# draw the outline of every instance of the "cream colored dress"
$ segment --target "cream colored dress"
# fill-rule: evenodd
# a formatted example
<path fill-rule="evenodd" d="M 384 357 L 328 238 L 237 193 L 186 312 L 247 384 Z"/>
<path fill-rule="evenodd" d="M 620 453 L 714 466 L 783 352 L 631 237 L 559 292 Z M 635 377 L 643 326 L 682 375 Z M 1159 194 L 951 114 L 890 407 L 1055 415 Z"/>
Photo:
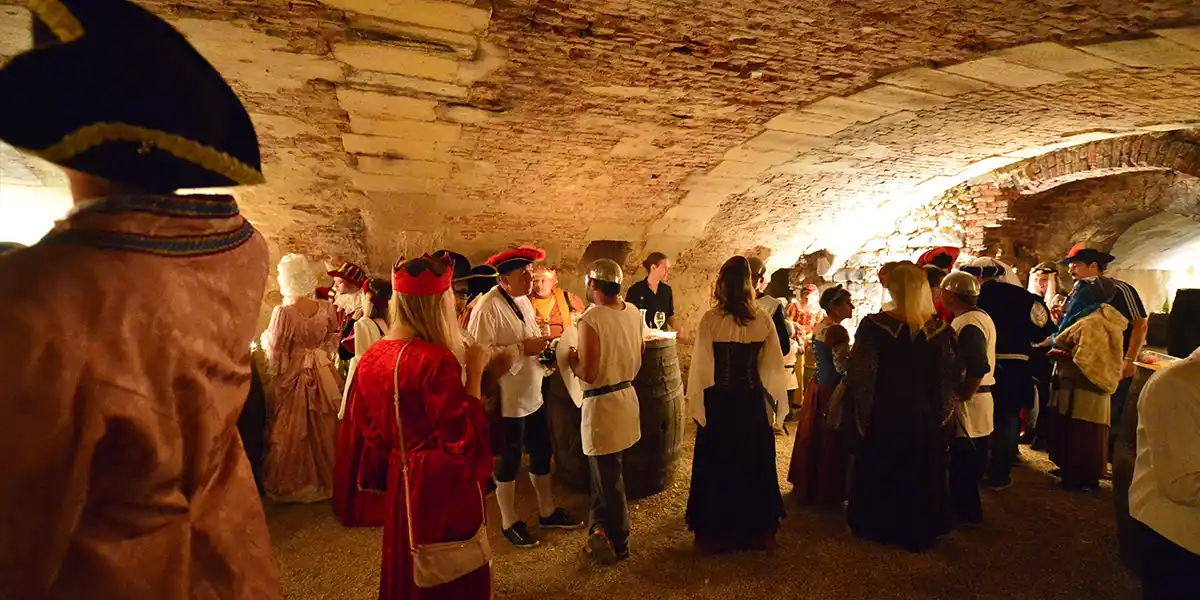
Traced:
<path fill-rule="evenodd" d="M 264 467 L 264 486 L 269 496 L 279 501 L 292 502 L 311 502 L 330 498 L 332 494 L 337 435 L 337 414 L 342 394 L 342 382 L 332 359 L 338 340 L 338 322 L 334 305 L 315 301 L 316 312 L 305 316 L 299 304 L 276 307 L 269 327 L 263 337 L 270 372 L 275 375 L 271 385 L 274 393 L 270 399 L 266 457 Z"/>

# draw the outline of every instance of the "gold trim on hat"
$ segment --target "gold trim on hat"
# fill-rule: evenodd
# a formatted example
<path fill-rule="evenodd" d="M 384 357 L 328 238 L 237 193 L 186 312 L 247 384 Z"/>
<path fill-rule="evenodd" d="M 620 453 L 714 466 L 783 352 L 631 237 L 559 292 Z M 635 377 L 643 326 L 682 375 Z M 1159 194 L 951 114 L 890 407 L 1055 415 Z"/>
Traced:
<path fill-rule="evenodd" d="M 108 142 L 141 142 L 146 149 L 157 148 L 185 161 L 199 166 L 211 172 L 225 177 L 241 185 L 262 184 L 265 180 L 261 172 L 229 154 L 180 136 L 162 131 L 121 123 L 98 123 L 85 126 L 63 137 L 56 143 L 44 149 L 21 149 L 53 163 L 59 164 L 93 147 Z"/>
<path fill-rule="evenodd" d="M 81 24 L 63 3 L 57 0 L 28 0 L 27 9 L 46 25 L 55 36 L 62 42 L 72 42 L 83 36 L 84 30 Z"/>

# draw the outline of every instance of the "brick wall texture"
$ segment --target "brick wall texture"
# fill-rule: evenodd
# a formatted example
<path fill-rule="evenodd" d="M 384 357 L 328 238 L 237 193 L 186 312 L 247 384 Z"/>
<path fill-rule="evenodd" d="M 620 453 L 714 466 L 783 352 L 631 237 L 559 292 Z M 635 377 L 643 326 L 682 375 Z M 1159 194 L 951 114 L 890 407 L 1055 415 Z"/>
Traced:
<path fill-rule="evenodd" d="M 477 260 L 505 246 L 529 242 L 547 247 L 552 261 L 574 269 L 590 241 L 629 241 L 633 263 L 650 250 L 667 251 L 700 282 L 729 254 L 768 251 L 775 266 L 787 266 L 803 255 L 825 249 L 842 261 L 915 209 L 957 185 L 997 168 L 1070 145 L 1114 135 L 1185 129 L 1200 124 L 1200 6 L 1193 0 L 1043 0 L 934 0 L 912 3 L 830 0 L 767 3 L 748 0 L 513 0 L 501 3 L 437 0 L 145 0 L 141 3 L 174 22 L 230 81 L 250 108 L 262 139 L 266 186 L 242 193 L 246 213 L 267 235 L 276 254 L 299 251 L 321 260 L 357 260 L 381 273 L 396 255 L 435 245 L 457 249 Z M 0 12 L 0 54 L 16 52 L 28 15 L 6 6 Z M 704 306 L 708 292 L 700 283 L 688 305 Z"/>

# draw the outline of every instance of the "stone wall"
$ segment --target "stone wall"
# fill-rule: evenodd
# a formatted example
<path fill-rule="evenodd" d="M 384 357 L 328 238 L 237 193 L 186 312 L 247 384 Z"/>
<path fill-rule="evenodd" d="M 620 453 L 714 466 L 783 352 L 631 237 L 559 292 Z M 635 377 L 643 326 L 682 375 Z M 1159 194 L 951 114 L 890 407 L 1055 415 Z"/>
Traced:
<path fill-rule="evenodd" d="M 1070 183 L 1036 194 L 1006 198 L 1008 214 L 999 227 L 985 227 L 972 233 L 982 236 L 982 243 L 971 249 L 982 251 L 999 249 L 1018 258 L 1018 267 L 1028 267 L 1040 261 L 1061 258 L 1074 242 L 1087 240 L 1107 249 L 1111 249 L 1120 236 L 1134 224 L 1161 213 L 1168 213 L 1200 219 L 1200 179 L 1172 172 L 1147 172 L 1116 175 Z"/>

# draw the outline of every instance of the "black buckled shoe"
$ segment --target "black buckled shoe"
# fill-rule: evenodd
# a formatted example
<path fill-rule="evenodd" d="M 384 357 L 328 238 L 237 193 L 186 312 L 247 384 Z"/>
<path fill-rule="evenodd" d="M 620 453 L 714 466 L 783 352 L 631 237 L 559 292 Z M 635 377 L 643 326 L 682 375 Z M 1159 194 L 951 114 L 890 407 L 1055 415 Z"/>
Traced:
<path fill-rule="evenodd" d="M 539 517 L 539 526 L 544 529 L 576 529 L 582 527 L 584 523 L 580 520 L 573 517 L 563 508 L 556 508 L 550 516 L 546 517 Z"/>
<path fill-rule="evenodd" d="M 527 549 L 537 547 L 540 543 L 529 531 L 526 525 L 523 521 L 518 521 L 510 528 L 501 530 L 504 536 L 515 548 Z"/>

